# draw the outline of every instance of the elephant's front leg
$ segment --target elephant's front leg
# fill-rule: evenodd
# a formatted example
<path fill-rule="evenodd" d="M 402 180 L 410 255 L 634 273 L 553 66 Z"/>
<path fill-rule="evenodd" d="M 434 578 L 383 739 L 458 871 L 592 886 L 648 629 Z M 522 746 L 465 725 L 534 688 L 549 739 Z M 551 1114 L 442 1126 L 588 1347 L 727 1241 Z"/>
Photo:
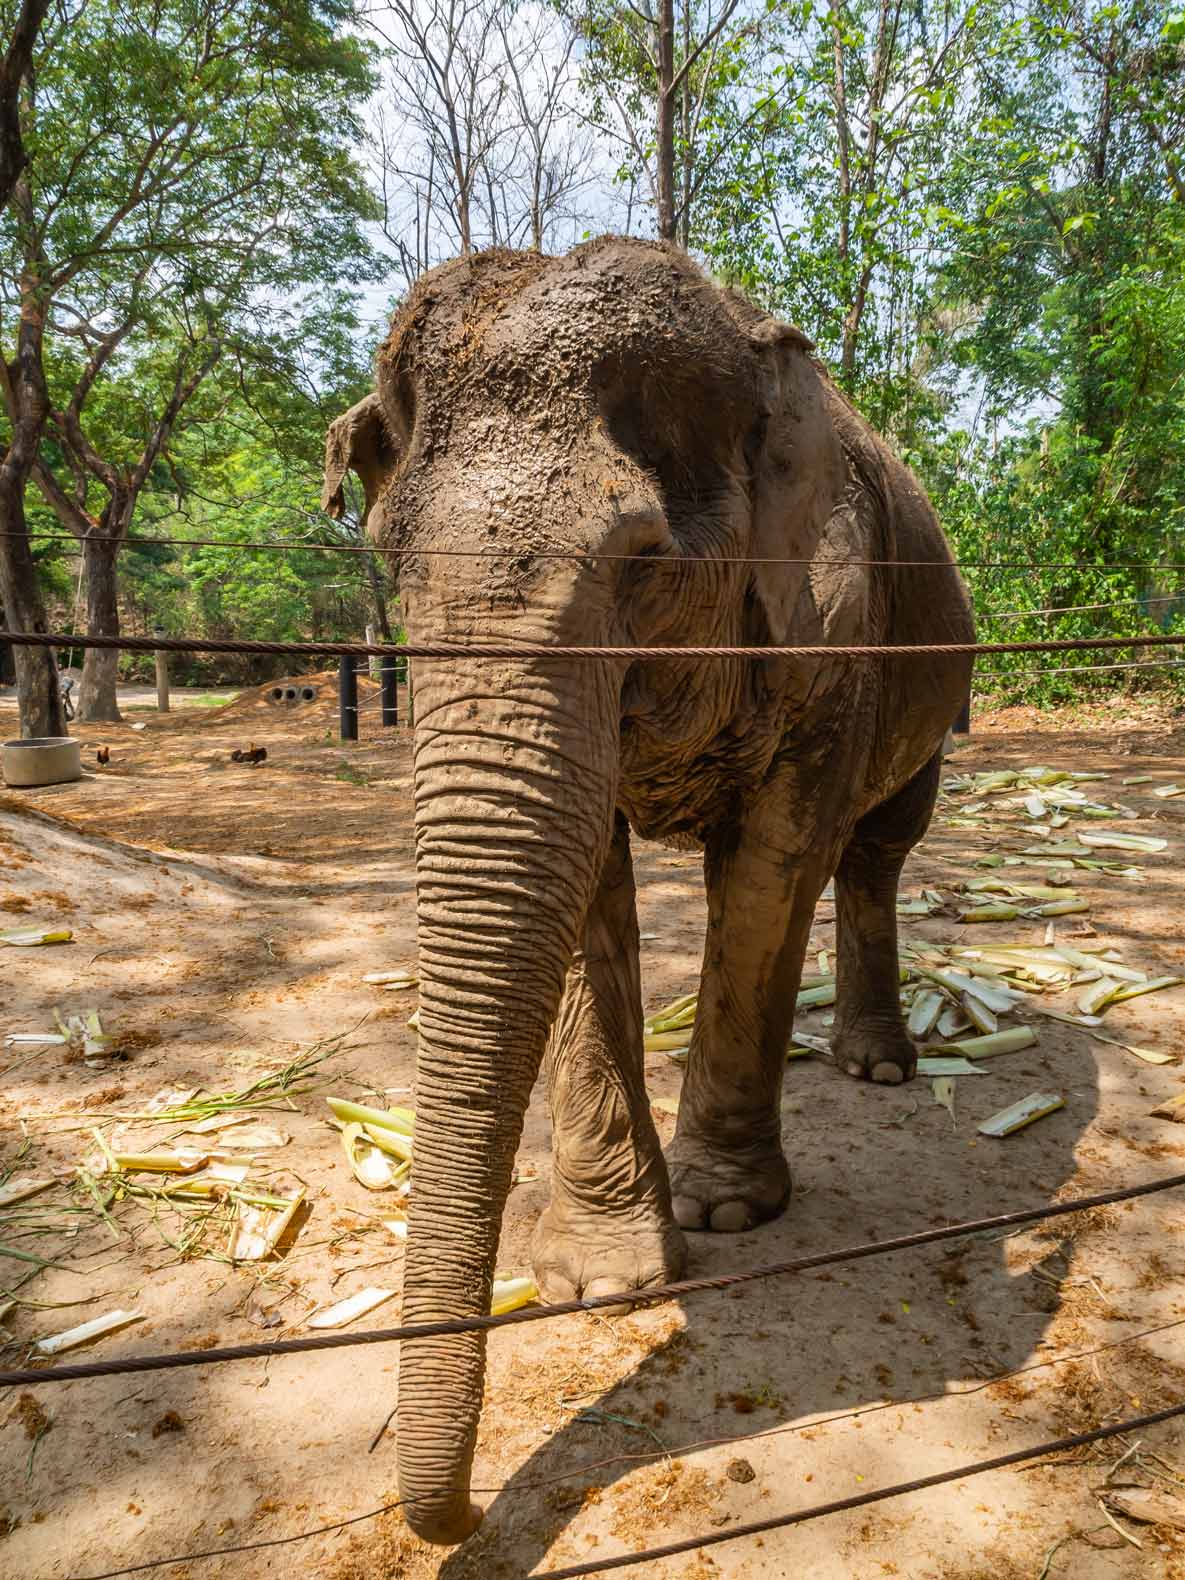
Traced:
<path fill-rule="evenodd" d="M 606 1294 L 658 1284 L 681 1276 L 687 1249 L 672 1216 L 668 1179 L 644 1084 L 638 930 L 627 824 L 619 817 L 600 883 L 585 924 L 581 947 L 574 958 L 549 1048 L 548 1065 L 553 1126 L 552 1197 L 533 1238 L 533 1265 L 542 1294 L 551 1301 Z"/>
<path fill-rule="evenodd" d="M 840 841 L 831 827 L 832 808 L 797 790 L 796 777 L 786 770 L 765 786 L 748 809 L 742 826 L 709 843 L 706 864 L 709 918 L 698 1006 L 674 1140 L 667 1154 L 676 1220 L 685 1229 L 743 1230 L 780 1213 L 789 1201 L 792 1177 L 781 1145 L 780 1092 L 805 952 L 817 899 L 832 869 Z"/>
<path fill-rule="evenodd" d="M 837 920 L 837 1005 L 832 1043 L 834 1059 L 849 1075 L 893 1085 L 914 1076 L 917 1052 L 909 1038 L 901 1011 L 896 903 L 900 873 L 908 853 L 926 832 L 937 793 L 942 758 L 938 754 L 897 793 L 858 822 L 836 872 Z"/>

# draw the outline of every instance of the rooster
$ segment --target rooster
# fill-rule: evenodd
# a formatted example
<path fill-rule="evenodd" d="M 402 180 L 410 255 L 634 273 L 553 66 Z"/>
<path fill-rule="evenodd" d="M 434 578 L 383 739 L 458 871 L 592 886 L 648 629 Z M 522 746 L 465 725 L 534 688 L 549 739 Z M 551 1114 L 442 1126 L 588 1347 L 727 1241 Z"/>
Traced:
<path fill-rule="evenodd" d="M 106 766 L 110 763 L 110 749 L 106 746 L 99 746 L 96 752 L 96 760 L 99 765 Z"/>

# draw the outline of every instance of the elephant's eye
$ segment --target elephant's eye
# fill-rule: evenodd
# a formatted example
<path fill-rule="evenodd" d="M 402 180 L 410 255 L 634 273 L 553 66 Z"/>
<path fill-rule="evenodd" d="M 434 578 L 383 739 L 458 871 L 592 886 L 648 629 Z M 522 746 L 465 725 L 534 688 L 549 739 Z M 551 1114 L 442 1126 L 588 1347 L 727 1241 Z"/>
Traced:
<path fill-rule="evenodd" d="M 743 448 L 746 462 L 751 472 L 756 470 L 765 447 L 769 423 L 769 413 L 761 413 L 746 435 Z"/>

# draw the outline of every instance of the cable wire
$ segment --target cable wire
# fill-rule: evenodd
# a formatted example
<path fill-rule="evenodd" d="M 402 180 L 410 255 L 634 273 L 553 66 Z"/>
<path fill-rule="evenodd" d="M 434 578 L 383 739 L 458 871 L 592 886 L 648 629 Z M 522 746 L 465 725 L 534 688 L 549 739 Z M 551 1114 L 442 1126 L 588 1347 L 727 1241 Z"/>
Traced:
<path fill-rule="evenodd" d="M 1091 638 L 1072 638 L 996 643 L 955 643 L 855 645 L 788 645 L 586 646 L 519 643 L 445 642 L 403 645 L 336 642 L 278 642 L 208 638 L 141 637 L 25 632 L 0 629 L 0 642 L 27 647 L 189 653 L 237 653 L 284 656 L 397 657 L 416 659 L 496 660 L 592 659 L 602 661 L 688 661 L 714 658 L 770 660 L 780 658 L 894 658 L 1144 648 L 1185 646 L 1185 633 Z"/>
<path fill-rule="evenodd" d="M 1012 610 L 995 613 L 987 610 L 981 618 L 992 620 L 1011 620 L 1096 611 L 1134 605 L 1169 604 L 1185 601 L 1185 593 L 1170 595 L 1151 595 L 1145 598 L 1137 597 L 1095 603 L 1065 606 L 1052 606 L 1029 610 Z"/>
<path fill-rule="evenodd" d="M 997 669 L 976 671 L 973 683 L 993 679 L 1005 682 L 1021 678 L 1046 677 L 1056 675 L 1084 675 L 1108 673 L 1119 671 L 1185 668 L 1185 660 L 1149 660 L 1100 665 L 1087 664 L 1040 669 L 1004 670 Z"/>
<path fill-rule="evenodd" d="M 1185 1174 L 1180 1174 L 1100 1194 L 930 1229 L 882 1241 L 865 1242 L 728 1274 L 677 1281 L 665 1285 L 519 1309 L 497 1315 L 484 1315 L 352 1333 L 321 1333 L 311 1337 L 200 1350 L 169 1352 L 102 1361 L 0 1371 L 0 1386 L 26 1386 L 96 1377 L 165 1370 L 298 1353 L 488 1330 L 625 1305 L 647 1307 L 668 1303 L 696 1293 L 724 1290 L 743 1284 L 987 1232 L 1034 1223 L 1185 1186 Z"/>
<path fill-rule="evenodd" d="M 192 547 L 269 552 L 324 552 L 354 554 L 384 554 L 399 557 L 504 560 L 532 559 L 583 562 L 636 562 L 658 567 L 682 568 L 697 565 L 842 565 L 855 567 L 1066 571 L 1121 570 L 1141 572 L 1185 572 L 1185 562 L 1044 562 L 1028 560 L 891 560 L 853 557 L 719 556 L 706 555 L 666 556 L 647 554 L 617 554 L 586 550 L 538 550 L 530 548 L 434 549 L 417 548 L 410 550 L 374 544 L 330 544 L 307 542 L 235 542 L 195 538 L 178 539 L 128 536 L 117 540 L 99 538 L 107 547 Z M 86 542 L 69 532 L 42 532 L 34 533 L 0 532 L 0 537 L 48 541 Z"/>

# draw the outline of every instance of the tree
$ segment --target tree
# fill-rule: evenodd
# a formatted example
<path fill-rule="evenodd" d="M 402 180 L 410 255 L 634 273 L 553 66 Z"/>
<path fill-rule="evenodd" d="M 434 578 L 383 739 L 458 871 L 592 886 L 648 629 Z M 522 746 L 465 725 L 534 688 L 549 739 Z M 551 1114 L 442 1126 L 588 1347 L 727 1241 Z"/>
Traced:
<path fill-rule="evenodd" d="M 849 392 L 862 400 L 881 427 L 910 426 L 910 406 L 919 396 L 917 365 L 932 318 L 932 282 L 950 241 L 948 184 L 967 113 L 968 86 L 977 55 L 992 35 L 992 5 L 907 5 L 904 0 L 833 0 L 824 10 L 806 3 L 785 9 L 769 42 L 769 83 L 760 117 L 705 195 L 700 226 L 702 243 L 718 269 L 809 330 Z"/>
<path fill-rule="evenodd" d="M 360 129 L 355 108 L 372 83 L 362 44 L 340 30 L 349 14 L 332 0 L 232 0 L 218 9 L 201 0 L 167 0 L 147 13 L 127 0 L 85 0 L 64 32 L 39 54 L 21 115 L 30 165 L 0 239 L 5 272 L 0 310 L 17 308 L 33 384 L 6 388 L 14 428 L 43 405 L 45 436 L 28 470 L 50 506 L 81 542 L 87 570 L 88 630 L 93 634 L 119 634 L 116 557 L 153 469 L 162 463 L 195 395 L 224 358 L 245 369 L 275 360 L 314 335 L 322 301 L 299 293 L 311 283 L 360 278 L 370 258 L 360 227 L 374 210 L 349 145 Z M 116 654 L 91 651 L 84 665 L 80 717 L 115 718 Z M 116 387 L 136 393 L 123 422 L 103 422 L 102 391 Z"/>
<path fill-rule="evenodd" d="M 24 489 L 40 440 L 46 405 L 34 353 L 39 307 L 33 299 L 22 303 L 15 355 L 10 363 L 1 355 L 0 383 L 11 422 L 11 436 L 0 452 L 0 615 L 14 631 L 47 632 L 48 625 L 24 518 Z M 24 176 L 28 160 L 20 114 L 38 34 L 48 10 L 48 0 L 22 0 L 11 22 L 10 41 L 0 68 L 0 212 L 6 210 Z M 26 736 L 60 735 L 65 729 L 55 658 L 50 649 L 18 648 L 13 656 L 21 731 Z M 9 390 L 20 391 L 21 422 L 17 421 Z M 9 21 L 8 7 L 0 9 L 6 28 Z"/>
<path fill-rule="evenodd" d="M 958 245 L 946 263 L 941 284 L 948 298 L 972 308 L 971 324 L 950 350 L 954 361 L 981 383 L 987 423 L 1008 435 L 989 471 L 987 519 L 1008 523 L 1011 545 L 1077 566 L 1038 590 L 1022 582 L 1011 595 L 1022 608 L 1033 595 L 1050 606 L 1147 595 L 1166 583 L 1153 572 L 1118 572 L 1108 565 L 1182 558 L 1185 493 L 1177 458 L 1185 424 L 1185 390 L 1181 388 L 1185 214 L 1177 151 L 1185 137 L 1185 27 L 1143 0 L 1099 7 L 1090 0 L 1059 0 L 1037 12 L 1018 11 L 979 66 L 975 129 L 960 152 Z M 1034 411 L 1034 421 L 1017 425 L 1015 412 Z"/>
<path fill-rule="evenodd" d="M 574 205 L 591 178 L 591 141 L 572 113 L 577 73 L 574 60 L 575 34 L 551 9 L 532 0 L 389 0 L 370 20 L 387 44 L 390 89 L 377 106 L 374 135 L 383 205 L 383 228 L 408 283 L 436 262 L 484 246 L 530 246 L 538 250 L 549 244 L 559 223 L 574 217 Z"/>
<path fill-rule="evenodd" d="M 747 135 L 764 112 L 762 91 L 754 94 L 748 78 L 770 6 L 742 9 L 742 0 L 705 0 L 577 0 L 568 11 L 584 42 L 584 84 L 593 104 L 593 123 L 623 149 L 620 175 L 632 182 L 641 181 L 650 193 L 658 237 L 690 246 L 696 229 L 693 218 L 694 203 L 728 148 Z"/>

